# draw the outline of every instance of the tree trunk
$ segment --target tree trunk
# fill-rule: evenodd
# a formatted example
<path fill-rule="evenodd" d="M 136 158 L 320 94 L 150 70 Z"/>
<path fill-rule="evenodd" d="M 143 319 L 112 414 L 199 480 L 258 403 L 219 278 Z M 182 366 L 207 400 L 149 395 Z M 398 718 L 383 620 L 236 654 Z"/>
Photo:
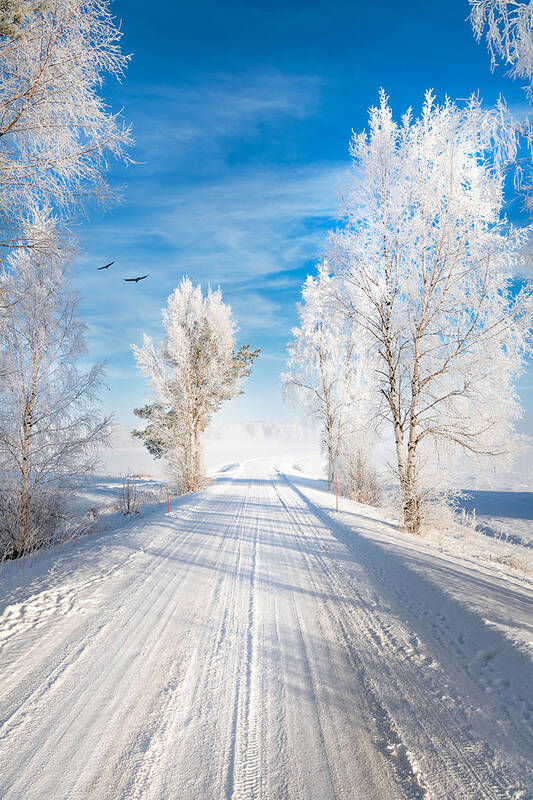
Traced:
<path fill-rule="evenodd" d="M 405 529 L 409 532 L 418 535 L 421 527 L 421 509 L 420 498 L 417 487 L 416 451 L 418 440 L 417 412 L 418 408 L 419 363 L 417 356 L 413 374 L 409 422 L 409 438 L 407 446 L 407 457 L 405 453 L 405 435 L 401 415 L 400 401 L 394 369 L 394 358 L 389 348 L 387 354 L 390 387 L 389 402 L 393 416 L 393 423 L 397 460 L 398 474 L 403 500 L 403 521 Z M 415 357 L 418 350 L 415 346 Z"/>
<path fill-rule="evenodd" d="M 201 461 L 201 455 L 200 434 L 196 428 L 193 433 L 191 461 L 192 473 L 192 484 L 191 491 L 197 491 L 202 486 Z"/>
<path fill-rule="evenodd" d="M 188 435 L 188 443 L 184 453 L 184 466 L 182 479 L 183 481 L 183 491 L 187 493 L 196 491 L 202 487 L 204 483 L 204 477 L 202 471 L 200 433 L 196 425 L 192 425 Z"/>
<path fill-rule="evenodd" d="M 389 374 L 389 390 L 388 401 L 392 412 L 399 482 L 403 500 L 403 521 L 406 529 L 412 532 L 412 520 L 416 520 L 416 512 L 413 493 L 415 472 L 416 462 L 411 460 L 415 453 L 411 446 L 411 436 L 409 440 L 407 459 L 404 447 L 405 443 L 404 428 L 402 419 L 400 398 L 394 363 L 394 356 L 390 346 L 390 339 L 387 334 L 386 341 L 386 357 Z"/>
<path fill-rule="evenodd" d="M 404 481 L 402 486 L 404 501 L 403 509 L 404 511 L 404 526 L 407 531 L 415 535 L 419 535 L 421 526 L 421 505 L 419 493 L 417 488 L 416 471 L 416 464 L 415 460 L 411 461 L 411 454 L 408 455 L 408 465 Z"/>
<path fill-rule="evenodd" d="M 29 479 L 29 457 L 31 426 L 31 411 L 27 409 L 24 417 L 23 428 L 23 443 L 21 472 L 20 493 L 19 523 L 18 528 L 18 540 L 14 544 L 14 548 L 17 552 L 17 555 L 22 555 L 29 545 L 30 535 L 30 502 Z"/>
<path fill-rule="evenodd" d="M 327 436 L 328 436 L 327 450 L 328 448 L 328 487 L 329 491 L 333 491 L 335 480 L 335 460 L 334 449 L 331 434 L 328 430 Z"/>
<path fill-rule="evenodd" d="M 416 535 L 420 535 L 421 521 L 421 503 L 418 488 L 417 463 L 418 425 L 418 408 L 420 389 L 420 366 L 419 341 L 416 337 L 413 355 L 414 362 L 411 383 L 411 399 L 409 413 L 409 438 L 407 452 L 407 461 L 403 486 L 404 500 L 404 524 L 407 531 Z"/>

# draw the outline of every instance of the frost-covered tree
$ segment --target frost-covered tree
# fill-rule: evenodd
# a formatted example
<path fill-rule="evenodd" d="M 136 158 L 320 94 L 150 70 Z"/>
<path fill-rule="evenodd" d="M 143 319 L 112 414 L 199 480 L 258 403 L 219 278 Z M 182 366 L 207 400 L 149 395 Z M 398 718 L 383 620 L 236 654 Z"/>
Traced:
<path fill-rule="evenodd" d="M 328 262 L 324 260 L 318 266 L 316 276 L 308 276 L 302 291 L 302 302 L 298 305 L 299 326 L 292 329 L 292 340 L 288 346 L 289 357 L 288 362 L 289 371 L 281 375 L 285 393 L 298 405 L 308 410 L 320 423 L 328 467 L 328 482 L 330 489 L 334 486 L 336 473 L 341 465 L 347 463 L 356 434 L 366 424 L 366 402 L 371 374 L 368 355 L 362 342 L 367 333 L 355 323 L 342 306 L 338 283 L 330 274 Z"/>
<path fill-rule="evenodd" d="M 494 70 L 499 60 L 508 67 L 507 74 L 513 79 L 517 78 L 525 81 L 525 89 L 530 103 L 533 98 L 533 3 L 510 0 L 469 0 L 471 7 L 470 21 L 478 41 L 485 36 L 491 60 L 491 69 Z M 488 112 L 486 122 L 492 131 L 495 158 L 505 167 L 514 167 L 514 188 L 524 196 L 525 206 L 529 211 L 533 212 L 533 129 L 529 118 L 518 118 L 506 105 L 501 97 L 494 110 Z"/>
<path fill-rule="evenodd" d="M 89 196 L 107 197 L 108 191 L 102 179 L 108 155 L 123 156 L 123 147 L 129 140 L 128 132 L 106 106 L 98 93 L 106 74 L 121 75 L 127 62 L 119 47 L 120 32 L 110 14 L 108 0 L 4 0 L 0 5 L 0 191 L 0 245 L 7 246 L 21 244 L 21 220 L 39 206 L 52 206 L 59 210 L 71 209 Z"/>
<path fill-rule="evenodd" d="M 134 412 L 148 423 L 144 430 L 134 431 L 145 443 L 150 452 L 157 457 L 163 457 L 182 492 L 196 491 L 205 481 L 201 460 L 201 436 L 223 403 L 241 393 L 240 380 L 249 375 L 255 358 L 259 355 L 259 350 L 251 351 L 247 344 L 236 351 L 235 326 L 230 307 L 222 302 L 222 292 L 209 290 L 204 297 L 200 286 L 194 287 L 188 278 L 184 278 L 168 299 L 167 307 L 163 311 L 164 338 L 156 345 L 149 336 L 144 335 L 142 347 L 132 346 L 139 369 L 149 379 L 154 395 L 154 403 Z"/>
<path fill-rule="evenodd" d="M 370 337 L 379 360 L 381 411 L 393 429 L 405 527 L 415 533 L 420 529 L 425 477 L 421 470 L 421 452 L 430 445 L 449 452 L 455 448 L 477 456 L 502 456 L 513 449 L 513 424 L 521 412 L 514 386 L 531 344 L 531 283 L 518 286 L 515 275 L 522 259 L 522 246 L 531 234 L 531 229 L 515 230 L 503 216 L 504 171 L 493 160 L 492 135 L 479 101 L 473 98 L 461 109 L 448 99 L 439 106 L 428 92 L 419 118 L 414 119 L 409 111 L 397 124 L 385 96 L 381 92 L 380 106 L 370 109 L 369 130 L 352 137 L 351 148 L 356 176 L 346 202 L 347 228 L 332 235 L 330 258 L 337 280 L 343 280 L 351 312 Z"/>
<path fill-rule="evenodd" d="M 514 0 L 469 0 L 471 7 L 470 21 L 477 39 L 485 35 L 493 69 L 500 59 L 508 66 L 510 77 L 526 80 L 528 94 L 531 99 L 533 88 L 533 3 Z"/>
<path fill-rule="evenodd" d="M 28 237 L 45 235 L 50 246 L 46 254 L 25 247 L 12 252 L 0 277 L 0 288 L 5 307 L 0 332 L 0 362 L 2 366 L 2 401 L 0 406 L 0 549 L 11 558 L 53 539 L 62 522 L 64 494 L 75 485 L 78 478 L 94 468 L 96 449 L 107 439 L 109 420 L 98 413 L 97 396 L 101 384 L 103 365 L 99 364 L 86 371 L 80 370 L 78 363 L 85 350 L 85 326 L 78 316 L 79 297 L 71 290 L 68 267 L 70 250 L 59 246 L 54 220 L 42 215 L 33 221 Z"/>

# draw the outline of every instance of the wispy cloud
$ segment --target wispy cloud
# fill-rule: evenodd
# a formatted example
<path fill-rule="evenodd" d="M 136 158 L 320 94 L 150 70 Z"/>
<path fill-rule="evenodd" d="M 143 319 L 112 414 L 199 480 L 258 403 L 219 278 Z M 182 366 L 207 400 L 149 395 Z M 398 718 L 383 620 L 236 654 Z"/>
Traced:
<path fill-rule="evenodd" d="M 124 399 L 124 381 L 129 371 L 136 375 L 130 344 L 139 342 L 143 331 L 158 339 L 161 329 L 161 309 L 183 275 L 188 274 L 193 281 L 222 287 L 224 298 L 231 303 L 240 331 L 240 340 L 263 347 L 264 359 L 256 371 L 259 385 L 261 369 L 271 382 L 284 358 L 282 351 L 294 318 L 294 305 L 304 273 L 320 255 L 326 230 L 335 218 L 340 185 L 345 181 L 346 164 L 289 162 L 284 149 L 295 124 L 301 124 L 318 109 L 322 82 L 312 76 L 291 76 L 265 71 L 243 76 L 218 76 L 200 86 L 158 88 L 156 94 L 141 86 L 143 104 L 137 115 L 141 130 L 141 164 L 128 170 L 124 205 L 84 226 L 85 252 L 77 268 L 78 283 L 85 298 L 83 308 L 89 323 L 89 357 L 109 360 L 109 402 L 128 409 L 142 401 L 143 381 L 133 377 Z M 141 284 L 125 284 L 122 279 L 148 272 L 150 277 Z M 112 259 L 117 263 L 106 272 L 97 272 L 95 267 Z M 272 155 L 272 140 L 283 153 Z"/>
<path fill-rule="evenodd" d="M 230 147 L 231 143 L 237 143 L 240 151 L 247 140 L 261 133 L 264 126 L 270 127 L 270 133 L 288 120 L 302 120 L 317 113 L 319 108 L 323 79 L 313 75 L 286 74 L 276 70 L 264 70 L 251 73 L 215 75 L 201 83 L 176 86 L 141 86 L 141 102 L 135 125 L 139 129 L 138 146 L 141 158 L 145 156 L 150 164 L 161 155 L 174 167 L 189 159 L 192 150 L 209 162 L 218 157 Z M 205 165 L 201 159 L 195 162 L 195 169 L 201 171 Z"/>
<path fill-rule="evenodd" d="M 337 206 L 337 184 L 341 167 L 334 165 L 290 169 L 273 169 L 231 176 L 219 182 L 189 188 L 187 194 L 175 196 L 167 205 L 167 210 L 153 220 L 153 234 L 162 238 L 168 245 L 175 246 L 182 266 L 205 279 L 232 282 L 249 275 L 264 275 L 301 265 L 318 245 L 324 225 L 330 224 Z"/>
<path fill-rule="evenodd" d="M 219 180 L 168 193 L 164 203 L 160 200 L 128 210 L 127 221 L 110 216 L 91 226 L 89 247 L 78 270 L 80 288 L 85 297 L 84 309 L 89 321 L 91 353 L 98 358 L 119 358 L 130 362 L 129 343 L 139 341 L 142 330 L 156 336 L 160 328 L 160 310 L 183 274 L 187 274 L 195 281 L 222 286 L 225 295 L 232 304 L 241 329 L 251 336 L 269 331 L 279 334 L 292 323 L 293 303 L 283 302 L 287 291 L 296 289 L 301 281 L 299 271 L 319 256 L 323 245 L 325 228 L 331 225 L 337 203 L 337 185 L 343 170 L 337 164 L 294 169 L 273 169 L 225 177 Z M 150 272 L 150 277 L 142 284 L 125 284 L 122 278 Z M 116 259 L 116 264 L 103 274 L 93 268 L 108 257 Z M 155 189 L 149 182 L 145 190 L 148 197 Z"/>
<path fill-rule="evenodd" d="M 120 252 L 116 271 L 127 263 L 129 272 L 148 269 L 158 275 L 165 287 L 175 280 L 176 273 L 187 274 L 197 280 L 229 284 L 254 276 L 263 280 L 270 274 L 297 268 L 320 251 L 324 229 L 332 224 L 337 209 L 339 183 L 343 182 L 346 166 L 326 164 L 294 168 L 277 168 L 239 172 L 196 185 L 187 185 L 162 193 L 151 179 L 145 183 L 142 202 L 129 203 L 127 211 L 128 225 L 124 224 L 121 211 L 91 226 L 92 262 Z M 150 290 L 148 282 L 143 290 Z"/>

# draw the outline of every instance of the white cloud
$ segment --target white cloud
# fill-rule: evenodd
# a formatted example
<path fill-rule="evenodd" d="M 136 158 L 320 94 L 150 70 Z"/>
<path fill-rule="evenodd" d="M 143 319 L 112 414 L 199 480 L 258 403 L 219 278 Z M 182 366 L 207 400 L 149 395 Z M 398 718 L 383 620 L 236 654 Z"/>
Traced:
<path fill-rule="evenodd" d="M 129 274 L 138 274 L 139 270 L 150 271 L 152 277 L 136 293 L 136 297 L 151 295 L 155 281 L 175 281 L 175 276 L 187 273 L 194 279 L 229 285 L 255 276 L 263 280 L 270 274 L 301 267 L 306 260 L 319 256 L 324 239 L 324 228 L 331 226 L 336 213 L 339 183 L 345 179 L 346 165 L 325 164 L 294 168 L 276 168 L 234 173 L 202 184 L 182 186 L 166 192 L 163 199 L 160 190 L 149 180 L 142 193 L 142 206 L 128 207 L 128 224 L 114 222 L 113 216 L 91 227 L 90 241 L 96 241 L 102 258 L 121 256 L 114 273 L 127 268 Z M 101 275 L 91 275 L 91 282 L 96 290 L 96 281 Z M 99 264 L 99 257 L 92 255 L 90 263 Z M 119 295 L 126 297 L 123 284 Z"/>
<path fill-rule="evenodd" d="M 323 80 L 316 75 L 288 74 L 272 69 L 250 73 L 216 74 L 201 83 L 178 86 L 158 86 L 154 92 L 154 86 L 142 86 L 140 94 L 142 111 L 137 115 L 136 126 L 140 132 L 138 147 L 143 157 L 153 158 L 161 150 L 176 163 L 189 157 L 191 148 L 204 150 L 203 155 L 209 160 L 226 148 L 231 140 L 240 142 L 256 135 L 259 128 L 265 124 L 276 126 L 289 118 L 304 119 L 316 113 L 319 107 Z M 198 169 L 203 166 L 199 160 Z"/>

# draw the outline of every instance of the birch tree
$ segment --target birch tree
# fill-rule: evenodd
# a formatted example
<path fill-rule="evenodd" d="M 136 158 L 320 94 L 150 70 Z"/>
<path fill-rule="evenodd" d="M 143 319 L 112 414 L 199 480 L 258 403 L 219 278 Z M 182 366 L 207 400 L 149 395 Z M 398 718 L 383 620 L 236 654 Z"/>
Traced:
<path fill-rule="evenodd" d="M 462 109 L 447 99 L 439 106 L 428 91 L 419 119 L 407 112 L 398 124 L 382 91 L 379 106 L 370 110 L 369 130 L 352 137 L 351 151 L 357 176 L 346 198 L 347 227 L 331 236 L 331 258 L 337 277 L 344 282 L 346 299 L 355 318 L 370 336 L 379 359 L 381 413 L 392 427 L 406 530 L 419 533 L 424 482 L 420 459 L 422 449 L 430 443 L 441 451 L 457 449 L 475 456 L 503 456 L 512 451 L 515 438 L 513 426 L 521 411 L 514 386 L 531 346 L 531 282 L 518 286 L 514 277 L 523 260 L 522 248 L 532 229 L 515 230 L 503 216 L 504 171 L 493 158 L 491 130 L 479 101 L 474 98 Z"/>
<path fill-rule="evenodd" d="M 477 41 L 485 38 L 490 57 L 491 70 L 495 69 L 499 62 L 506 66 L 509 78 L 523 80 L 527 97 L 530 103 L 533 98 L 533 3 L 516 0 L 469 0 L 471 8 L 470 21 Z M 494 111 L 489 112 L 486 120 L 492 128 L 495 156 L 502 166 L 513 169 L 514 188 L 524 199 L 524 204 L 529 212 L 533 212 L 533 130 L 529 118 L 518 117 L 508 109 L 504 100 L 500 98 Z"/>
<path fill-rule="evenodd" d="M 63 211 L 70 211 L 92 195 L 102 199 L 110 194 L 102 178 L 109 155 L 123 157 L 129 134 L 116 115 L 110 112 L 99 94 L 105 74 L 121 76 L 128 60 L 119 49 L 120 32 L 110 13 L 108 0 L 4 0 L 0 7 L 0 198 L 0 246 L 20 245 L 23 231 L 34 230 L 27 226 L 21 229 L 21 220 L 30 217 L 35 208 L 48 206 Z"/>
<path fill-rule="evenodd" d="M 182 492 L 197 491 L 205 481 L 201 455 L 201 436 L 222 404 L 241 393 L 241 380 L 250 374 L 253 362 L 259 354 L 259 350 L 251 351 L 247 344 L 236 350 L 236 326 L 229 306 L 223 303 L 220 290 L 210 291 L 203 297 L 200 285 L 195 287 L 188 278 L 184 278 L 168 299 L 167 307 L 163 311 L 164 338 L 156 345 L 150 337 L 144 335 L 142 347 L 132 346 L 139 369 L 149 380 L 154 396 L 154 402 L 134 412 L 149 423 L 145 428 L 133 432 L 143 440 L 152 455 L 163 458 Z"/>
<path fill-rule="evenodd" d="M 49 243 L 55 242 L 55 250 L 44 253 L 23 247 L 11 254 L 0 279 L 4 305 L 2 326 L 0 330 L 0 358 L 3 368 L 3 395 L 0 410 L 0 464 L 2 489 L 0 496 L 0 545 L 7 556 L 14 557 L 52 540 L 63 523 L 65 494 L 96 464 L 96 450 L 107 440 L 109 419 L 98 413 L 97 395 L 102 382 L 103 364 L 97 364 L 87 371 L 80 370 L 78 363 L 85 350 L 85 326 L 78 316 L 79 297 L 70 289 L 68 266 L 71 251 L 59 245 L 55 221 L 43 215 L 32 223 L 34 230 L 27 233 L 28 237 L 44 235 Z"/>
<path fill-rule="evenodd" d="M 330 275 L 328 263 L 326 259 L 318 265 L 316 276 L 308 276 L 302 291 L 302 301 L 298 308 L 299 326 L 292 329 L 292 340 L 288 346 L 289 357 L 288 361 L 289 371 L 282 375 L 285 394 L 291 397 L 296 404 L 305 408 L 320 422 L 323 438 L 323 447 L 327 455 L 329 489 L 333 489 L 341 455 L 346 464 L 350 458 L 350 450 L 356 446 L 357 435 L 367 421 L 365 403 L 372 374 L 369 357 L 364 349 L 362 340 L 366 334 L 343 309 L 339 303 L 338 282 Z"/>
<path fill-rule="evenodd" d="M 470 19 L 475 35 L 478 40 L 485 36 L 493 70 L 500 59 L 508 68 L 509 77 L 525 80 L 527 93 L 531 100 L 533 88 L 533 3 L 516 0 L 469 0 L 471 7 Z"/>

